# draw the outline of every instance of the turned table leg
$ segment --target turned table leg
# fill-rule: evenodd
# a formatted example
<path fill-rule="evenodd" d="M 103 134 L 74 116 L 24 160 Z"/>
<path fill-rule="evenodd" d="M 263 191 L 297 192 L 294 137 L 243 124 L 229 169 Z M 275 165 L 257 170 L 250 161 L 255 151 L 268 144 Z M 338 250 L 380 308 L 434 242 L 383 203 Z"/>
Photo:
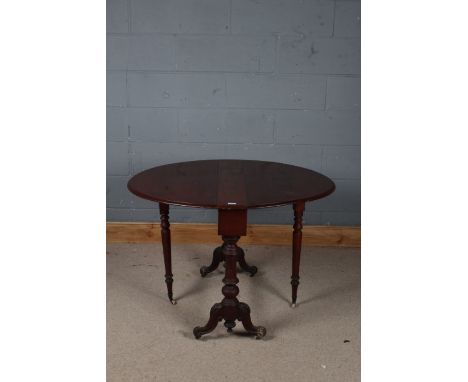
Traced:
<path fill-rule="evenodd" d="M 165 270 L 165 280 L 167 288 L 168 297 L 171 303 L 175 305 L 177 303 L 173 298 L 173 294 L 172 289 L 173 279 L 171 257 L 171 241 L 170 236 L 169 209 L 169 205 L 163 203 L 159 203 L 160 214 L 161 224 L 161 234 L 163 250 Z"/>
<path fill-rule="evenodd" d="M 293 205 L 294 213 L 293 240 L 292 251 L 293 249 L 292 264 L 292 274 L 291 278 L 292 292 L 292 307 L 296 306 L 297 295 L 297 291 L 299 283 L 299 275 L 300 259 L 302 239 L 302 218 L 305 207 L 305 202 L 301 201 L 296 203 Z"/>

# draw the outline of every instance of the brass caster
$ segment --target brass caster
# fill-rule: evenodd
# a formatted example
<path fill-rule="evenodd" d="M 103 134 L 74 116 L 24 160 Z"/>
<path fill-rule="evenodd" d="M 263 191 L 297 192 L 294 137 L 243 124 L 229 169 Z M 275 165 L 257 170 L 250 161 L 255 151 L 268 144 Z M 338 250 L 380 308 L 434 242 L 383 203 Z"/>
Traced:
<path fill-rule="evenodd" d="M 295 308 L 296 307 L 296 303 L 292 303 L 291 306 L 291 308 Z"/>
<path fill-rule="evenodd" d="M 263 327 L 259 326 L 258 328 L 257 326 L 257 330 L 256 337 L 254 337 L 258 340 L 262 338 L 266 335 L 266 329 Z"/>
<path fill-rule="evenodd" d="M 170 301 L 172 305 L 176 305 L 177 303 L 177 301 L 176 300 L 172 300 Z"/>

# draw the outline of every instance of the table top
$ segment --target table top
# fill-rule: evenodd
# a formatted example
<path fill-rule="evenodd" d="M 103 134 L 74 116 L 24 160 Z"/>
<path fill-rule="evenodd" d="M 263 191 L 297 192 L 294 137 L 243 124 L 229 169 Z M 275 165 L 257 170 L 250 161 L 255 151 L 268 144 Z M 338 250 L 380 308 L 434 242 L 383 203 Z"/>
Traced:
<path fill-rule="evenodd" d="M 135 195 L 152 201 L 186 206 L 223 209 L 240 209 L 269 207 L 289 204 L 301 201 L 310 201 L 325 197 L 334 191 L 335 185 L 331 179 L 319 173 L 305 168 L 280 163 L 250 160 L 201 160 L 163 165 L 146 170 L 132 177 L 128 183 L 128 189 Z"/>

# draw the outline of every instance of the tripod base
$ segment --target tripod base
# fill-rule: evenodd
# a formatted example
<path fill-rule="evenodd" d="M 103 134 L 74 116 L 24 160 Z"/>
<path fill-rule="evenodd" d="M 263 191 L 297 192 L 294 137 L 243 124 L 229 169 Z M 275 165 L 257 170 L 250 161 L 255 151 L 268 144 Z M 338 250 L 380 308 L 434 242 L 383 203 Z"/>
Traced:
<path fill-rule="evenodd" d="M 213 261 L 211 265 L 207 267 L 202 267 L 200 271 L 203 276 L 216 269 L 221 261 L 225 261 L 225 276 L 223 280 L 224 285 L 222 288 L 223 300 L 219 303 L 214 304 L 211 309 L 209 319 L 205 326 L 198 326 L 193 329 L 194 336 L 198 339 L 203 335 L 209 333 L 214 330 L 220 321 L 224 320 L 224 325 L 230 333 L 236 325 L 236 320 L 241 321 L 245 329 L 250 334 L 255 335 L 258 340 L 266 335 L 266 328 L 259 326 L 254 326 L 251 320 L 249 307 L 246 303 L 240 302 L 237 298 L 239 291 L 237 284 L 239 281 L 236 275 L 236 264 L 238 261 L 242 268 L 248 270 L 253 276 L 258 268 L 249 266 L 245 263 L 244 252 L 236 244 L 240 236 L 222 236 L 224 244 L 220 247 L 216 248 L 213 255 Z"/>
<path fill-rule="evenodd" d="M 193 329 L 194 336 L 198 339 L 203 335 L 212 332 L 216 327 L 220 321 L 225 320 L 224 325 L 227 329 L 228 332 L 232 332 L 232 330 L 236 325 L 236 320 L 239 320 L 243 325 L 248 334 L 256 335 L 256 339 L 260 339 L 266 335 L 266 329 L 261 326 L 254 326 L 251 320 L 250 313 L 250 309 L 248 305 L 235 299 L 233 300 L 227 300 L 225 299 L 220 303 L 214 304 L 210 311 L 210 317 L 206 325 L 202 327 L 198 326 Z"/>
<path fill-rule="evenodd" d="M 202 266 L 200 269 L 200 273 L 203 278 L 208 274 L 216 270 L 221 262 L 225 261 L 225 257 L 223 254 L 223 246 L 221 246 L 216 248 L 213 252 L 213 256 L 211 264 L 208 266 Z M 249 266 L 245 260 L 245 254 L 241 247 L 236 247 L 237 249 L 236 257 L 236 261 L 240 265 L 241 269 L 249 273 L 251 278 L 256 274 L 258 270 L 256 266 Z"/>

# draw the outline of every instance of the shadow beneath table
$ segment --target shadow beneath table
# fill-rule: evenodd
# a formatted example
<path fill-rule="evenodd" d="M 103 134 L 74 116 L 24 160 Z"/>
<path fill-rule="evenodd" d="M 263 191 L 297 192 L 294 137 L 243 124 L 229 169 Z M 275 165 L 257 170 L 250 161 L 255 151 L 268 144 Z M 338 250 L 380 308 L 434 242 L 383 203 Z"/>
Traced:
<path fill-rule="evenodd" d="M 258 286 L 260 290 L 261 289 L 266 291 L 272 295 L 285 302 L 290 303 L 290 299 L 282 294 L 280 290 L 271 283 L 268 279 L 261 277 L 264 273 L 263 272 L 259 272 L 258 276 L 261 276 L 256 279 L 256 286 Z M 256 274 L 254 278 L 257 276 Z"/>
<path fill-rule="evenodd" d="M 355 281 L 347 282 L 344 284 L 338 284 L 324 289 L 318 293 L 310 297 L 305 300 L 301 301 L 298 298 L 298 305 L 304 305 L 326 299 L 331 297 L 335 297 L 341 294 L 356 290 L 360 288 L 360 281 Z"/>
<path fill-rule="evenodd" d="M 269 341 L 275 338 L 275 336 L 269 334 L 268 329 L 266 336 L 260 339 L 256 339 L 256 335 L 248 333 L 243 329 L 241 322 L 240 324 L 239 322 L 235 329 L 231 333 L 227 333 L 226 329 L 223 327 L 223 323 L 219 322 L 218 326 L 214 330 L 214 331 L 204 335 L 196 341 L 204 342 L 214 340 L 218 340 L 225 339 L 231 337 L 241 338 L 246 340 L 255 341 Z M 184 337 L 189 338 L 194 338 L 193 333 L 191 336 L 184 332 L 180 331 Z"/>
<path fill-rule="evenodd" d="M 187 299 L 185 298 L 189 297 L 201 294 L 210 287 L 210 284 L 206 282 L 202 282 L 205 280 L 200 276 L 190 285 L 185 287 L 183 291 L 180 293 L 174 293 L 174 297 L 177 301 Z M 176 283 L 176 276 L 174 276 L 174 283 Z M 220 284 L 220 288 L 219 288 L 221 291 L 222 284 Z"/>

